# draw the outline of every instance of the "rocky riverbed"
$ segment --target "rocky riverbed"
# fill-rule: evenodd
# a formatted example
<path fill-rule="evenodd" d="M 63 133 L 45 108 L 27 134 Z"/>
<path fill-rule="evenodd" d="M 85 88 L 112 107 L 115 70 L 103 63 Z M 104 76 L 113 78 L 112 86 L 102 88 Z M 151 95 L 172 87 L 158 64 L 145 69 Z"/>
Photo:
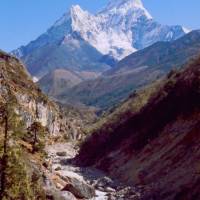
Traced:
<path fill-rule="evenodd" d="M 94 168 L 84 168 L 76 166 L 73 164 L 72 160 L 76 155 L 78 151 L 77 147 L 71 143 L 62 143 L 51 145 L 46 147 L 46 151 L 48 155 L 48 157 L 46 161 L 48 168 L 46 172 L 46 189 L 49 194 L 49 199 L 54 199 L 73 200 L 80 199 L 103 200 L 125 200 L 130 199 L 136 200 L 140 199 L 140 188 L 135 188 L 123 185 L 119 182 L 108 177 L 103 172 L 98 170 Z"/>

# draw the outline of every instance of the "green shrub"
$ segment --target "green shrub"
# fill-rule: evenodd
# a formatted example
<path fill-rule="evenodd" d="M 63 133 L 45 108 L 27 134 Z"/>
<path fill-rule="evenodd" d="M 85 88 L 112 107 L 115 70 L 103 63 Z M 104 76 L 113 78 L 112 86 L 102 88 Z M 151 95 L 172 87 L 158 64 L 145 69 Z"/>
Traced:
<path fill-rule="evenodd" d="M 2 199 L 5 200 L 37 200 L 41 199 L 41 200 L 45 199 L 45 194 L 42 188 L 40 181 L 39 175 L 38 174 L 38 178 L 34 178 L 37 177 L 33 172 L 26 159 L 26 156 L 19 147 L 13 147 L 9 149 L 9 150 L 7 158 L 7 162 L 5 170 L 5 188 L 2 195 Z"/>

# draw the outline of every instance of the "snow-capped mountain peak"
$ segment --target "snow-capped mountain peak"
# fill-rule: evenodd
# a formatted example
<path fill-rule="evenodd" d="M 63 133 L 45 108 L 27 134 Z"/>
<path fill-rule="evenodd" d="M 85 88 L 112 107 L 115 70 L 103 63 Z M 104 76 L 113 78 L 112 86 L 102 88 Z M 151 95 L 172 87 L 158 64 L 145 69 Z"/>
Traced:
<path fill-rule="evenodd" d="M 72 6 L 70 10 L 71 14 L 72 25 L 70 26 L 72 26 L 72 30 L 79 33 L 82 36 L 88 32 L 91 27 L 92 18 L 94 18 L 93 15 L 92 15 L 87 11 L 83 10 L 79 5 L 74 5 L 76 6 Z"/>
<path fill-rule="evenodd" d="M 71 15 L 72 17 L 79 16 L 83 16 L 84 18 L 85 15 L 89 15 L 88 11 L 83 10 L 79 5 L 72 5 L 72 7 L 70 9 Z"/>
<path fill-rule="evenodd" d="M 108 4 L 101 11 L 94 15 L 84 10 L 78 5 L 72 6 L 69 11 L 65 14 L 44 34 L 36 40 L 25 47 L 23 47 L 13 52 L 16 55 L 22 57 L 38 48 L 40 48 L 48 44 L 54 43 L 59 44 L 65 37 L 64 44 L 68 41 L 76 41 L 82 40 L 91 46 L 95 48 L 102 54 L 111 56 L 118 60 L 122 59 L 135 51 L 142 49 L 149 46 L 158 41 L 169 41 L 174 40 L 189 32 L 187 29 L 181 26 L 169 26 L 160 24 L 154 20 L 150 14 L 143 5 L 142 0 L 110 0 Z"/>
<path fill-rule="evenodd" d="M 129 12 L 134 12 L 139 13 L 138 17 L 142 16 L 140 15 L 144 15 L 149 19 L 153 18 L 152 17 L 148 11 L 145 8 L 141 0 L 110 0 L 108 4 L 102 11 L 103 13 L 108 12 L 108 13 L 113 12 L 127 14 Z M 140 12 L 137 11 L 140 10 Z"/>
<path fill-rule="evenodd" d="M 87 11 L 82 10 L 79 5 L 72 6 L 70 10 L 71 20 L 71 27 L 73 31 L 79 34 L 81 38 L 85 40 L 93 46 L 104 55 L 108 54 L 119 60 L 123 58 L 133 52 L 137 50 L 133 45 L 132 47 L 133 40 L 131 28 L 132 28 L 134 23 L 135 25 L 142 16 L 146 20 L 151 20 L 152 18 L 148 11 L 144 7 L 141 0 L 111 0 L 103 10 L 95 15 L 91 14 Z"/>
<path fill-rule="evenodd" d="M 143 8 L 143 2 L 142 4 L 141 0 L 110 0 L 107 6 L 107 9 L 112 9 L 110 8 L 124 6 L 126 4 L 128 4 L 132 6 L 133 7 L 138 7 Z"/>
<path fill-rule="evenodd" d="M 84 18 L 84 16 L 90 14 L 86 11 L 82 10 L 80 6 L 78 5 L 72 5 L 69 11 L 68 11 L 59 19 L 55 22 L 54 27 L 59 26 L 63 24 L 72 18 L 72 19 L 76 19 L 77 17 L 80 18 Z"/>

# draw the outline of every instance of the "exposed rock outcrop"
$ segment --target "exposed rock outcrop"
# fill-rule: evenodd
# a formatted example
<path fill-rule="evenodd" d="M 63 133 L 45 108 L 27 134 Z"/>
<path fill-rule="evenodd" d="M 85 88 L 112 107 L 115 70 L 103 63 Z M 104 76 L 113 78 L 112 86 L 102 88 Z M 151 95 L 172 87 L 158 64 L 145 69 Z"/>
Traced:
<path fill-rule="evenodd" d="M 31 78 L 27 72 L 24 66 L 18 59 L 3 52 L 0 52 L 0 102 L 4 103 L 9 100 L 10 101 L 12 95 L 12 101 L 15 101 L 15 109 L 17 114 L 22 118 L 28 128 L 35 120 L 39 122 L 45 127 L 46 127 L 50 137 L 61 137 L 65 136 L 67 138 L 76 140 L 82 138 L 81 131 L 81 127 L 83 124 L 83 120 L 76 116 L 76 111 L 69 107 L 65 107 L 65 112 L 72 113 L 69 117 L 63 113 L 65 105 L 59 106 L 48 98 L 46 95 L 44 95 L 36 84 L 34 84 Z"/>
<path fill-rule="evenodd" d="M 89 199 L 94 197 L 95 196 L 95 192 L 94 188 L 88 185 L 82 181 L 81 183 L 78 179 L 74 178 L 66 178 L 67 182 L 68 182 L 62 190 L 63 191 L 68 191 L 70 192 L 78 198 L 84 198 Z"/>

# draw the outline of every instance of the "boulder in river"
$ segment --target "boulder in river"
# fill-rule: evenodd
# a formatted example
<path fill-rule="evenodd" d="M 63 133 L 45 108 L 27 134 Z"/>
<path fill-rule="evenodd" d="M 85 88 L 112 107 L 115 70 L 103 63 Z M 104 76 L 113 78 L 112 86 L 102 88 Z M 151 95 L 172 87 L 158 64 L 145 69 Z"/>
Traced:
<path fill-rule="evenodd" d="M 57 152 L 56 155 L 58 156 L 63 157 L 67 156 L 67 153 L 63 151 L 61 152 Z"/>
<path fill-rule="evenodd" d="M 84 198 L 89 199 L 94 197 L 95 195 L 95 190 L 94 188 L 90 186 L 86 183 L 75 178 L 68 178 L 68 182 L 64 188 L 63 187 L 62 191 L 67 191 L 73 194 L 75 197 L 80 198 Z"/>

